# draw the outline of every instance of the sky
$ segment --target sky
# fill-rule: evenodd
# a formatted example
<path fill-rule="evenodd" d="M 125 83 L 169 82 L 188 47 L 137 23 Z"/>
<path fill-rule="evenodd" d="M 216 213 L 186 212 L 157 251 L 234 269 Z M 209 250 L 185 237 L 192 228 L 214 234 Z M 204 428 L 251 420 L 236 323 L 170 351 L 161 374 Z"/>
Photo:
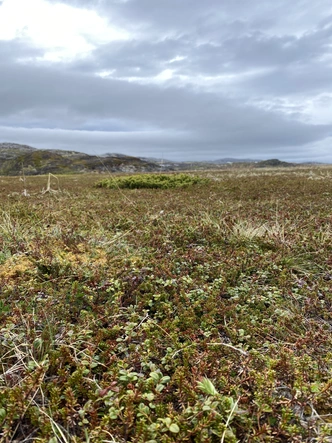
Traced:
<path fill-rule="evenodd" d="M 263 160 L 273 158 L 295 162 L 312 161 L 332 163 L 332 0 L 140 0 L 0 0 L 0 142 L 24 143 L 37 148 L 74 150 L 96 155 L 112 153 L 177 160 L 213 160 L 227 157 Z"/>

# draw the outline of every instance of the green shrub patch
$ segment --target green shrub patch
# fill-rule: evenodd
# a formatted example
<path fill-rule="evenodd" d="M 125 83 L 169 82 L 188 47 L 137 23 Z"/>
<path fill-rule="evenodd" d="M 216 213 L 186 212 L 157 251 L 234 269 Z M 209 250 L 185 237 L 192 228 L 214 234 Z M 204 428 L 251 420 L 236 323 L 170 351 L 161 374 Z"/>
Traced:
<path fill-rule="evenodd" d="M 95 186 L 112 189 L 116 188 L 129 189 L 140 189 L 145 188 L 160 189 L 181 188 L 193 185 L 208 183 L 207 179 L 196 176 L 185 174 L 138 174 L 140 175 L 135 175 L 105 179 L 97 183 Z"/>

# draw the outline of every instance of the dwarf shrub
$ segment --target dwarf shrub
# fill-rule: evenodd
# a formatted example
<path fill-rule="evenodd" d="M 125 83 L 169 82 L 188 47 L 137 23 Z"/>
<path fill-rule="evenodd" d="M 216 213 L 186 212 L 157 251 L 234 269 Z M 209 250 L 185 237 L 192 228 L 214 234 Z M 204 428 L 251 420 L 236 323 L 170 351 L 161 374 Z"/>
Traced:
<path fill-rule="evenodd" d="M 123 177 L 110 178 L 101 181 L 96 184 L 97 187 L 103 187 L 111 189 L 115 188 L 130 189 L 140 189 L 144 188 L 165 189 L 186 187 L 197 184 L 203 184 L 208 182 L 208 180 L 200 177 L 186 174 L 138 174 L 140 175 L 135 175 Z"/>

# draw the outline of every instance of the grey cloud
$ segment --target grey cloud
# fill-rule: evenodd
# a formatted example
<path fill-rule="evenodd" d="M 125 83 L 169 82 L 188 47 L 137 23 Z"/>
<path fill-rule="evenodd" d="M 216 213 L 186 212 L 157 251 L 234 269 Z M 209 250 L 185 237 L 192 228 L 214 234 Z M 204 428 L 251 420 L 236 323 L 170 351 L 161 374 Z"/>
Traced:
<path fill-rule="evenodd" d="M 326 25 L 321 28 L 317 28 L 298 37 L 293 35 L 285 35 L 279 36 L 266 34 L 258 30 L 254 31 L 241 33 L 239 28 L 237 33 L 232 32 L 230 23 L 228 36 L 216 43 L 208 42 L 200 43 L 196 34 L 196 40 L 187 35 L 166 38 L 154 41 L 148 40 L 133 40 L 126 42 L 116 42 L 97 48 L 89 59 L 83 60 L 73 64 L 72 69 L 91 71 L 102 70 L 114 70 L 114 75 L 118 77 L 125 76 L 143 77 L 156 75 L 165 69 L 173 69 L 176 74 L 189 76 L 202 75 L 239 74 L 252 70 L 264 68 L 268 70 L 265 82 L 263 77 L 263 84 L 270 84 L 270 94 L 276 85 L 271 80 L 274 74 L 280 78 L 280 72 L 290 70 L 294 70 L 295 74 L 300 70 L 307 77 L 311 76 L 312 70 L 318 70 L 322 73 L 322 77 L 330 75 L 331 68 L 328 62 L 322 60 L 331 55 L 332 35 L 332 25 Z M 312 88 L 320 87 L 321 79 L 312 76 Z M 180 55 L 182 59 L 173 63 L 168 62 Z M 257 81 L 261 82 L 261 72 L 257 76 Z M 239 22 L 233 22 L 234 27 L 238 27 Z M 292 87 L 292 81 L 290 81 L 288 90 Z M 255 85 L 255 78 L 251 85 Z"/>
<path fill-rule="evenodd" d="M 230 25 L 235 31 L 234 23 L 242 26 L 237 28 L 238 32 L 259 30 L 263 32 L 268 31 L 272 34 L 279 35 L 281 30 L 283 34 L 301 33 L 312 30 L 316 23 L 328 23 L 327 11 L 331 12 L 330 0 L 298 0 L 291 2 L 287 0 L 280 0 L 276 2 L 272 0 L 261 1 L 253 0 L 225 0 L 221 2 L 217 0 L 196 1 L 188 0 L 62 0 L 63 3 L 78 7 L 90 7 L 96 9 L 106 17 L 114 24 L 144 31 L 160 38 L 165 34 L 178 36 L 187 34 L 206 42 L 213 39 L 215 35 L 219 37 L 230 32 Z M 54 3 L 60 0 L 48 0 Z"/>
<path fill-rule="evenodd" d="M 34 47 L 23 39 L 16 39 L 14 40 L 0 40 L 0 59 L 5 63 L 9 61 L 25 60 L 31 58 L 37 57 L 42 55 L 44 51 L 39 48 Z"/>
<path fill-rule="evenodd" d="M 156 85 L 140 85 L 117 80 L 97 78 L 85 75 L 55 71 L 50 68 L 41 68 L 8 66 L 0 74 L 0 116 L 2 124 L 7 120 L 13 125 L 17 125 L 21 122 L 27 123 L 33 121 L 36 126 L 47 126 L 57 128 L 84 129 L 95 119 L 106 130 L 114 130 L 114 121 L 120 120 L 128 132 L 139 127 L 142 131 L 159 130 L 187 133 L 192 137 L 191 146 L 206 143 L 216 148 L 226 144 L 235 148 L 242 146 L 250 147 L 263 146 L 267 149 L 290 144 L 294 146 L 324 138 L 331 133 L 329 126 L 304 124 L 294 120 L 288 120 L 279 114 L 250 107 L 216 94 L 199 92 L 192 89 L 170 87 L 162 88 Z"/>
<path fill-rule="evenodd" d="M 278 36 L 267 36 L 260 32 L 249 35 L 243 35 L 236 38 L 225 40 L 222 45 L 227 59 L 237 67 L 246 66 L 269 66 L 273 67 L 284 66 L 300 63 L 311 63 L 317 61 L 322 56 L 326 54 L 332 54 L 331 46 L 332 42 L 332 25 L 323 30 L 316 30 L 312 33 L 308 33 L 298 38 L 292 35 Z"/>
<path fill-rule="evenodd" d="M 134 76 L 141 77 L 157 75 L 162 70 L 171 67 L 168 62 L 180 53 L 184 53 L 186 44 L 180 41 L 172 39 L 165 39 L 158 42 L 132 40 L 128 42 L 116 42 L 98 47 L 88 59 L 79 61 L 72 64 L 72 68 L 79 71 L 83 70 L 93 72 L 100 70 L 115 70 L 115 76 Z"/>
<path fill-rule="evenodd" d="M 251 23 L 256 27 L 254 29 L 267 27 L 273 30 L 278 26 L 292 31 L 306 29 L 315 21 L 325 19 L 326 11 L 330 11 L 330 0 L 318 0 L 314 3 L 310 0 L 299 0 L 292 2 L 281 0 L 277 2 L 271 0 L 265 1 L 249 0 L 245 2 L 238 0 L 225 0 L 221 2 L 217 0 L 208 0 L 203 2 L 188 0 L 138 0 L 118 1 L 102 0 L 99 5 L 102 11 L 109 12 L 111 20 L 115 17 L 119 23 L 140 23 L 144 27 L 161 32 L 181 34 L 191 31 L 205 40 L 213 34 L 215 29 L 236 19 Z"/>
<path fill-rule="evenodd" d="M 109 152 L 117 152 L 129 155 L 157 157 L 176 160 L 198 160 L 215 159 L 232 156 L 239 158 L 248 157 L 248 151 L 253 159 L 265 159 L 273 157 L 278 157 L 281 153 L 283 158 L 290 161 L 318 160 L 324 162 L 332 162 L 329 148 L 332 138 L 327 138 L 318 144 L 312 143 L 301 146 L 287 146 L 282 149 L 275 147 L 267 149 L 265 146 L 251 147 L 250 152 L 244 144 L 238 147 L 219 141 L 214 143 L 205 140 L 202 149 L 202 141 L 186 134 L 165 132 L 135 132 L 131 133 L 92 131 L 79 131 L 56 129 L 45 129 L 35 128 L 31 129 L 0 126 L 0 133 L 3 139 L 19 143 L 26 143 L 41 149 L 56 149 L 75 150 L 97 155 Z"/>
<path fill-rule="evenodd" d="M 144 30 L 135 38 L 126 42 L 118 42 L 98 47 L 89 59 L 79 61 L 72 65 L 72 69 L 89 72 L 100 70 L 114 70 L 115 77 L 150 77 L 158 74 L 165 69 L 173 69 L 176 75 L 189 76 L 194 80 L 196 75 L 219 75 L 236 74 L 235 87 L 229 86 L 229 92 L 244 96 L 248 90 L 250 95 L 259 94 L 275 95 L 282 93 L 296 92 L 302 87 L 314 91 L 329 84 L 328 78 L 331 74 L 331 68 L 325 58 L 331 56 L 332 40 L 332 16 L 325 17 L 328 10 L 328 0 L 319 0 L 313 4 L 308 0 L 271 2 L 249 1 L 245 3 L 239 1 L 227 0 L 221 4 L 218 0 L 210 0 L 203 2 L 168 0 L 142 0 L 85 2 L 77 0 L 75 4 L 93 5 L 108 16 L 112 22 L 125 25 L 135 23 Z M 307 24 L 308 19 L 312 19 L 311 26 L 306 27 L 298 34 L 294 34 L 289 22 L 293 21 L 294 30 L 297 23 Z M 247 81 L 245 75 L 248 70 L 257 70 L 266 68 L 266 73 L 259 72 Z M 169 64 L 170 59 L 181 56 L 182 60 Z M 278 24 L 283 32 L 277 32 Z M 243 79 L 239 78 L 243 72 Z"/>
<path fill-rule="evenodd" d="M 277 97 L 281 95 L 290 97 L 296 95 L 306 96 L 309 98 L 324 91 L 330 91 L 332 87 L 332 65 L 322 61 L 313 66 L 309 64 L 305 65 L 298 64 L 297 66 L 279 68 L 267 73 L 259 74 L 253 78 L 249 79 L 244 79 L 242 83 L 242 88 L 249 91 L 251 90 L 262 95 Z"/>

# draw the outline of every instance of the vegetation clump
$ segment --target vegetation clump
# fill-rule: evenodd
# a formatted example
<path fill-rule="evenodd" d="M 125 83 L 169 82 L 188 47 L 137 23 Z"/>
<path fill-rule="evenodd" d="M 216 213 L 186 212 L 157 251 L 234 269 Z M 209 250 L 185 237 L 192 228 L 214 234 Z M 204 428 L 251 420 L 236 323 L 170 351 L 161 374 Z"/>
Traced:
<path fill-rule="evenodd" d="M 139 175 L 134 175 L 122 177 L 114 177 L 100 181 L 95 185 L 98 187 L 102 187 L 112 189 L 120 188 L 123 189 L 141 189 L 145 188 L 156 189 L 184 188 L 193 185 L 200 184 L 204 184 L 208 182 L 207 179 L 197 176 L 186 174 L 137 174 Z"/>
<path fill-rule="evenodd" d="M 255 167 L 261 168 L 276 167 L 293 167 L 297 166 L 296 164 L 283 161 L 281 161 L 278 159 L 268 159 L 270 160 L 261 161 L 255 164 Z"/>

